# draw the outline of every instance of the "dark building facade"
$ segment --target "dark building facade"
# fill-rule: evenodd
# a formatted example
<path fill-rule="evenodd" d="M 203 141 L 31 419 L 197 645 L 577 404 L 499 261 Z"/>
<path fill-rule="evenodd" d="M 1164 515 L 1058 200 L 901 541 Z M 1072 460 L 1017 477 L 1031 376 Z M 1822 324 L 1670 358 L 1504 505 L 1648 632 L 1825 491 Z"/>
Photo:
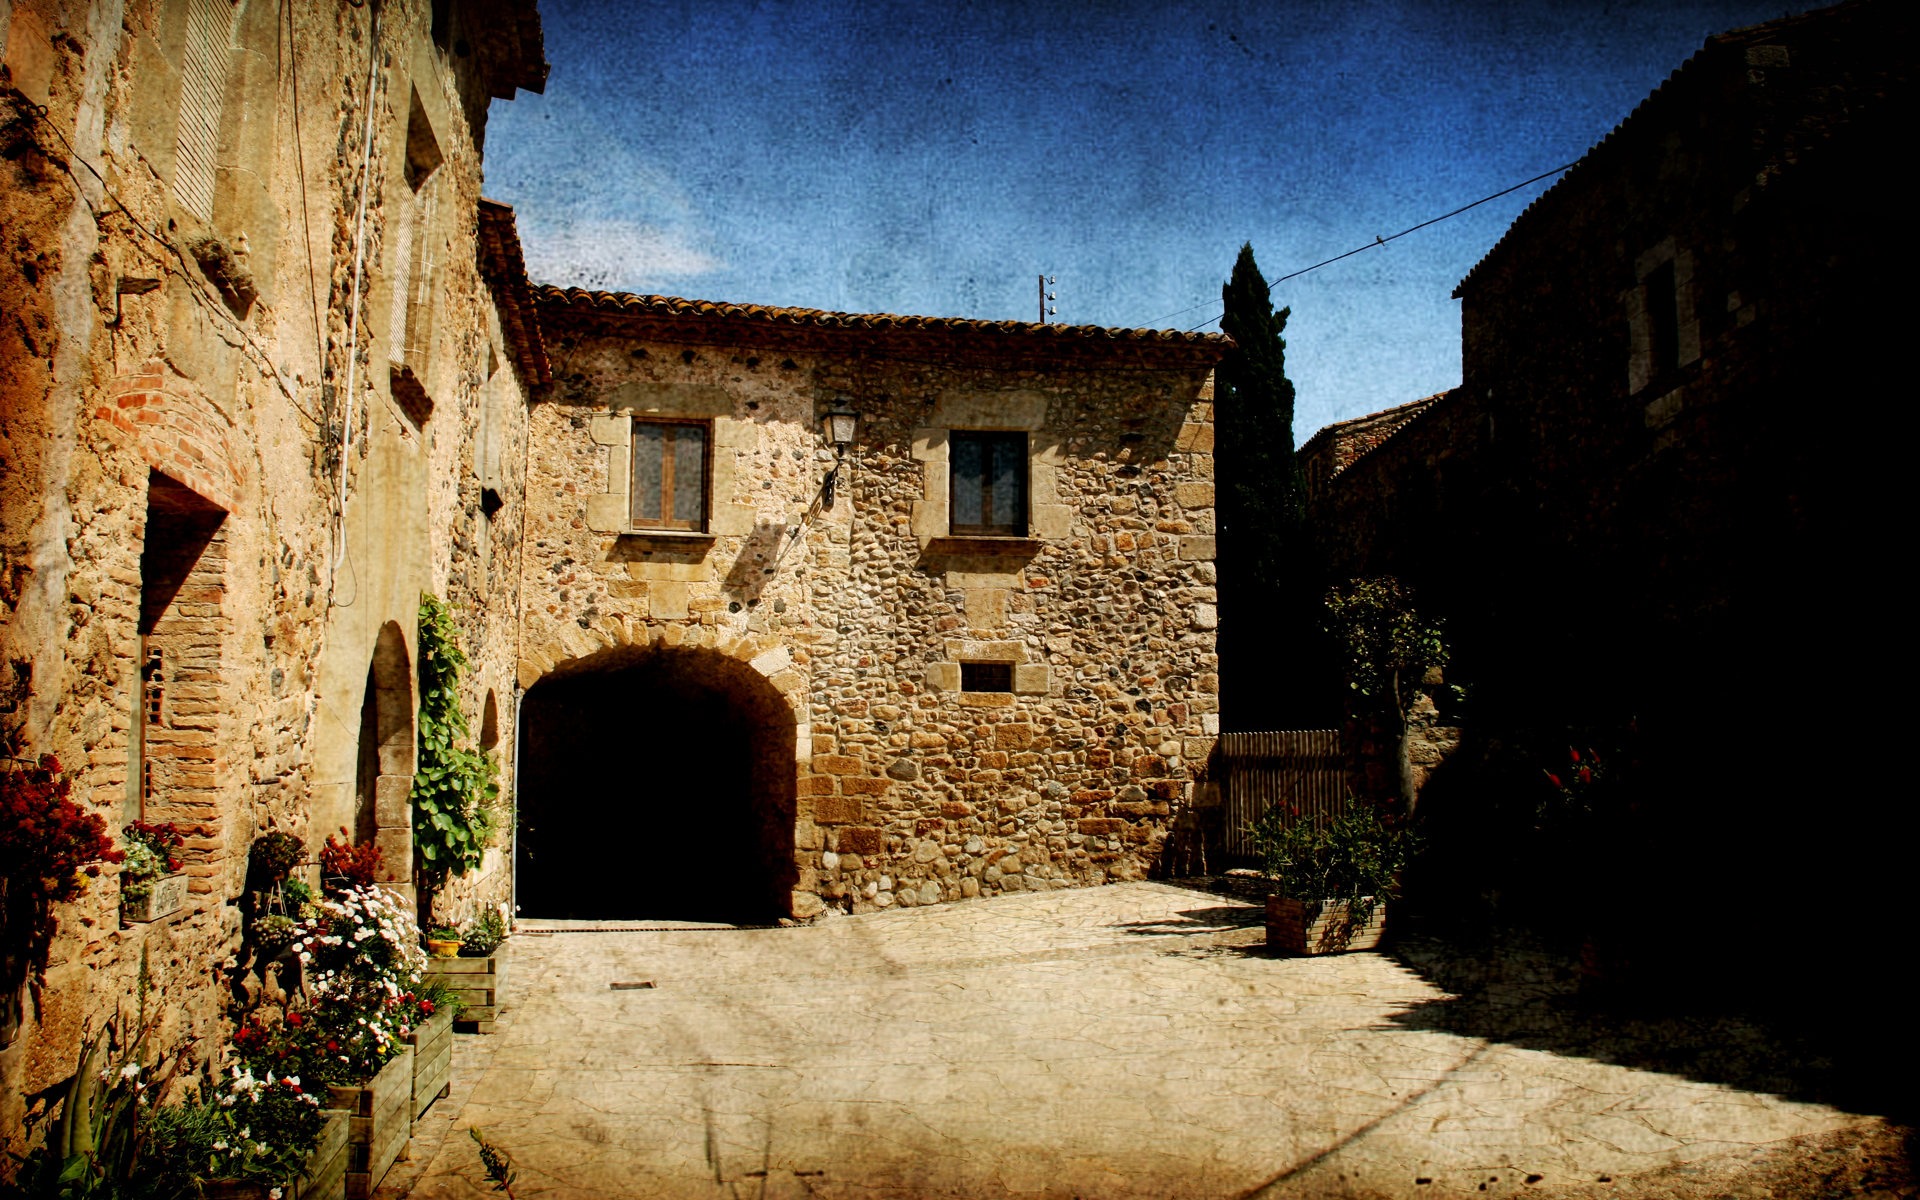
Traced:
<path fill-rule="evenodd" d="M 1472 679 L 1475 742 L 1456 769 L 1486 797 L 1539 784 L 1516 750 L 1581 736 L 1616 746 L 1633 799 L 1612 833 L 1620 852 L 1574 888 L 1658 890 L 1659 903 L 1712 903 L 1724 919 L 1692 956 L 1752 963 L 1765 948 L 1791 944 L 1845 978 L 1880 922 L 1837 919 L 1809 896 L 1838 894 L 1855 913 L 1913 906 L 1889 881 L 1911 848 L 1911 823 L 1892 796 L 1870 732 L 1891 723 L 1873 703 L 1897 646 L 1901 590 L 1891 580 L 1898 445 L 1893 410 L 1905 394 L 1898 288 L 1913 266 L 1898 165 L 1888 154 L 1912 130 L 1912 9 L 1860 2 L 1715 36 L 1529 209 L 1462 282 L 1463 385 L 1433 402 L 1407 406 L 1363 452 L 1338 462 L 1329 436 L 1310 502 L 1321 551 L 1334 577 L 1396 573 L 1452 622 L 1458 677 Z"/>

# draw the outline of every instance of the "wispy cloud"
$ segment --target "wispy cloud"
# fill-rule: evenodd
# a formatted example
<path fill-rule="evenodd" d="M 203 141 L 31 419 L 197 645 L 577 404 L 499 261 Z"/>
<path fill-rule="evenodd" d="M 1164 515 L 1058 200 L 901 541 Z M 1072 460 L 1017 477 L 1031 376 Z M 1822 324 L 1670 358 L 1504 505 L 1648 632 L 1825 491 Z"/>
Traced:
<path fill-rule="evenodd" d="M 682 282 L 721 270 L 727 264 L 697 245 L 698 237 L 685 229 L 668 229 L 629 218 L 600 216 L 560 222 L 538 221 L 525 234 L 529 272 L 535 280 L 567 286 L 640 291 L 670 290 Z"/>
<path fill-rule="evenodd" d="M 715 249 L 709 217 L 673 173 L 661 167 L 634 134 L 634 126 L 582 109 L 580 96 L 533 97 L 513 115 L 530 119 L 539 136 L 498 140 L 488 148 L 488 193 L 515 205 L 530 275 L 538 282 L 640 292 L 685 290 L 688 282 L 727 268 Z"/>

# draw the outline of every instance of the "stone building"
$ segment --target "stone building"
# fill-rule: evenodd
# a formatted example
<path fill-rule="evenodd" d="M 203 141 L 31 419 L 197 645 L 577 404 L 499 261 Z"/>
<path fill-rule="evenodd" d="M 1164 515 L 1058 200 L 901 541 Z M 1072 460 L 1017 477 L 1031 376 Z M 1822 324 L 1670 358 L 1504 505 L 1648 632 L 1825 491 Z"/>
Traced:
<path fill-rule="evenodd" d="M 242 916 L 249 847 L 265 831 L 292 832 L 313 851 L 335 830 L 381 849 L 384 883 L 412 892 L 419 606 L 424 592 L 451 604 L 472 666 L 461 705 L 500 770 L 517 839 L 431 898 L 441 921 L 516 900 L 527 915 L 795 918 L 1140 877 L 1159 866 L 1219 730 L 1210 371 L 1229 342 L 1214 335 L 827 313 L 535 288 L 527 278 L 510 210 L 479 197 L 487 105 L 545 84 L 540 26 L 530 0 L 411 0 L 317 6 L 236 0 L 0 0 L 0 730 L 7 755 L 58 755 L 81 801 L 116 827 L 139 817 L 184 829 L 188 905 L 154 924 L 123 924 L 112 874 L 64 909 L 41 991 L 9 960 L 0 1066 L 0 1134 L 14 1150 L 89 1023 L 130 1002 L 145 963 L 162 1046 L 216 1050 L 229 998 L 271 989 L 245 959 Z"/>
<path fill-rule="evenodd" d="M 1643 799 L 1598 887 L 1633 881 L 1652 910 L 1680 895 L 1742 898 L 1712 936 L 1661 952 L 1699 964 L 1754 966 L 1781 944 L 1801 947 L 1808 978 L 1843 979 L 1881 921 L 1840 928 L 1800 899 L 1829 891 L 1910 913 L 1912 901 L 1889 891 L 1912 824 L 1903 812 L 1870 799 L 1881 790 L 1865 757 L 1838 750 L 1860 741 L 1861 698 L 1876 691 L 1881 588 L 1904 439 L 1888 435 L 1891 398 L 1906 394 L 1903 313 L 1884 302 L 1886 281 L 1908 278 L 1914 255 L 1900 228 L 1906 198 L 1888 148 L 1903 144 L 1913 120 L 1912 8 L 1870 1 L 1717 35 L 1529 208 L 1462 282 L 1463 385 L 1440 397 L 1330 430 L 1309 444 L 1312 520 L 1335 575 L 1400 574 L 1454 624 L 1455 670 L 1475 683 L 1471 725 L 1487 758 L 1473 801 L 1538 784 L 1540 764 L 1500 777 L 1493 751 L 1577 736 L 1619 746 Z M 1336 445 L 1370 430 L 1377 444 L 1337 462 Z M 1840 795 L 1859 805 L 1852 820 L 1814 814 Z M 1644 944 L 1666 918 L 1649 911 Z M 1469 838 L 1483 864 L 1501 857 Z"/>
<path fill-rule="evenodd" d="M 1210 370 L 1228 341 L 1212 335 L 821 312 L 542 288 L 536 301 L 556 380 L 531 409 L 520 683 L 525 689 L 518 907 L 526 916 L 671 916 L 768 920 L 1140 878 L 1157 864 L 1172 814 L 1189 803 L 1218 729 Z"/>
<path fill-rule="evenodd" d="M 232 0 L 0 1 L 0 531 L 0 728 L 6 754 L 59 756 L 81 800 L 115 827 L 138 816 L 184 828 L 189 904 L 164 922 L 123 927 L 111 874 L 62 912 L 43 991 L 28 998 L 17 961 L 8 963 L 9 1038 L 0 1056 L 0 1125 L 12 1150 L 36 1092 L 70 1072 L 81 1026 L 129 1003 L 143 962 L 151 972 L 163 1046 L 219 1047 L 222 1003 L 244 979 L 231 978 L 249 844 L 265 830 L 291 831 L 314 847 L 335 828 L 380 845 L 393 886 L 409 887 L 417 610 L 424 591 L 455 606 L 474 667 L 466 711 L 504 763 L 513 744 L 527 394 L 546 371 L 509 213 L 480 203 L 480 154 L 488 102 L 545 83 L 540 27 L 530 0 L 311 5 Z M 507 875 L 498 851 L 481 874 L 440 897 L 450 916 L 507 899 Z"/>

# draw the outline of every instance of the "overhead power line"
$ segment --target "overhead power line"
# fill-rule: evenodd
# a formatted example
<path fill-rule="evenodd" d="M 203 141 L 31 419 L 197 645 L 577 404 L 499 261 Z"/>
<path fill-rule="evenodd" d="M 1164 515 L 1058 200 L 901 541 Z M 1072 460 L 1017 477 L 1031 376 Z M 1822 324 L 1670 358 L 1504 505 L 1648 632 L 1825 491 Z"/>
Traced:
<path fill-rule="evenodd" d="M 1474 208 L 1566 171 L 1576 164 L 1576 160 L 1539 174 L 1432 218 L 1420 222 L 1389 236 L 1376 236 L 1372 241 L 1304 268 L 1266 280 L 1270 288 L 1368 250 L 1373 249 L 1466 212 Z M 1206 306 L 1209 302 L 1204 301 L 1153 319 L 1145 327 L 1152 327 L 1165 320 L 1182 315 Z M 1191 328 L 1189 332 L 1202 328 L 1217 318 L 1218 314 Z"/>

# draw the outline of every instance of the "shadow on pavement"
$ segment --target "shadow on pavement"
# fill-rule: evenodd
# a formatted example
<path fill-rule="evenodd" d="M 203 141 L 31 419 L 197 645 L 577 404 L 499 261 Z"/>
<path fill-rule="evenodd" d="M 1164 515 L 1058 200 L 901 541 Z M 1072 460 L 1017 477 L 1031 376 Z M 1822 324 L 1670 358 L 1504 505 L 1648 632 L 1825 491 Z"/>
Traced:
<path fill-rule="evenodd" d="M 1766 996 L 1644 983 L 1635 989 L 1606 987 L 1582 971 L 1577 956 L 1555 951 L 1524 931 L 1400 935 L 1386 948 L 1388 955 L 1451 996 L 1415 1005 L 1391 1018 L 1407 1028 L 1433 1030 L 1778 1095 L 1913 1125 L 1917 1110 L 1909 1073 L 1897 1061 L 1911 1051 L 1910 1017 L 1882 1007 L 1875 1022 L 1865 996 L 1852 1023 L 1832 1009 L 1768 1005 Z M 1886 995 L 1879 1004 L 1905 1007 Z"/>

